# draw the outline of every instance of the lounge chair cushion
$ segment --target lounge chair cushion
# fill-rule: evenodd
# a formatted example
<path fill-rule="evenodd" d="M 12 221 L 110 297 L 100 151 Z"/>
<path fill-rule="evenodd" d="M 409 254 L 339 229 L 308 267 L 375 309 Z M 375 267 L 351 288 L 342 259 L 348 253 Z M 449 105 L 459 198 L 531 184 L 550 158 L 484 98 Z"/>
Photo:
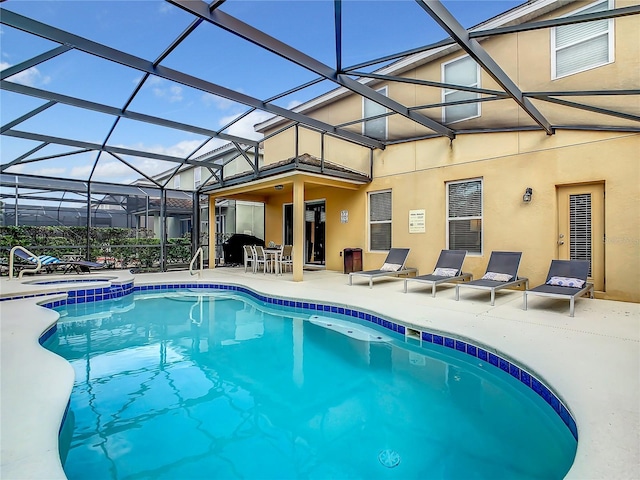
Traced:
<path fill-rule="evenodd" d="M 29 257 L 28 260 L 34 263 L 37 263 L 38 259 L 39 258 L 42 265 L 48 265 L 52 264 L 61 263 L 61 262 L 58 258 L 47 255 L 41 255 L 38 257 Z"/>
<path fill-rule="evenodd" d="M 547 285 L 554 286 L 559 286 L 577 288 L 582 288 L 585 283 L 585 281 L 581 279 L 557 276 L 552 276 L 546 283 Z"/>
<path fill-rule="evenodd" d="M 503 273 L 490 272 L 486 272 L 484 276 L 481 278 L 484 280 L 490 280 L 504 282 L 510 281 L 513 278 L 512 275 L 507 274 Z"/>
<path fill-rule="evenodd" d="M 394 272 L 399 270 L 402 266 L 401 264 L 385 263 L 384 263 L 380 269 L 380 271 L 387 271 Z"/>
<path fill-rule="evenodd" d="M 458 269 L 454 268 L 435 268 L 433 275 L 437 276 L 450 277 L 456 276 L 458 272 Z"/>

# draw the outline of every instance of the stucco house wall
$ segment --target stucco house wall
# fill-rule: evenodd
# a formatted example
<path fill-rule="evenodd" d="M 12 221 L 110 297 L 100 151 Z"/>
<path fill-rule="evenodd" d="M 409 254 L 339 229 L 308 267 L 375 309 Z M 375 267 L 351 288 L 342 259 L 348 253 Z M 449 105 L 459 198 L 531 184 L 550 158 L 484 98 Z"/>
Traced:
<path fill-rule="evenodd" d="M 386 256 L 381 252 L 370 252 L 368 246 L 368 192 L 391 189 L 393 211 L 392 246 L 412 248 L 408 264 L 419 268 L 422 274 L 431 271 L 441 249 L 447 248 L 446 185 L 449 181 L 481 178 L 483 182 L 483 254 L 467 256 L 464 268 L 478 277 L 484 273 L 491 250 L 514 250 L 523 252 L 520 274 L 529 277 L 532 285 L 544 282 L 551 260 L 558 257 L 559 216 L 558 191 L 567 185 L 598 184 L 604 188 L 604 236 L 592 240 L 602 244 L 604 259 L 604 285 L 597 293 L 598 297 L 639 302 L 640 291 L 640 135 L 636 133 L 594 130 L 557 129 L 552 136 L 540 131 L 459 134 L 451 141 L 445 137 L 410 141 L 373 150 L 373 181 L 355 191 L 327 188 L 305 190 L 305 201 L 326 199 L 326 268 L 333 270 L 342 270 L 341 250 L 346 247 L 363 247 L 365 269 L 377 268 Z M 633 15 L 614 20 L 615 59 L 613 63 L 555 80 L 551 78 L 551 31 L 546 29 L 496 36 L 482 42 L 483 46 L 504 70 L 524 91 L 575 90 L 637 89 L 640 84 L 640 20 Z M 535 122 L 512 101 L 482 102 L 480 117 L 456 123 L 456 128 L 497 128 L 508 125 L 535 126 Z M 324 156 L 326 160 L 367 172 L 370 149 L 325 136 Z M 550 103 L 531 100 L 553 124 L 606 126 L 613 122 L 608 116 L 580 109 L 562 110 Z M 388 87 L 388 95 L 408 105 L 434 104 L 442 101 L 441 89 L 403 83 L 370 83 L 373 88 Z M 347 122 L 362 116 L 362 99 L 356 95 L 347 95 L 305 114 L 332 123 Z M 296 151 L 296 136 L 292 128 L 264 142 L 265 164 L 293 157 Z M 460 50 L 448 49 L 430 62 L 402 73 L 404 77 L 441 81 L 442 64 L 463 55 Z M 267 238 L 282 238 L 282 207 L 291 197 L 270 197 L 266 212 Z M 638 111 L 639 95 L 600 96 L 593 102 L 603 108 Z M 298 152 L 321 156 L 319 133 L 305 131 L 297 136 Z M 389 117 L 389 132 L 421 136 L 425 129 L 397 115 Z M 415 209 L 424 209 L 426 213 L 426 232 L 408 233 L 408 212 Z M 589 3 L 575 2 L 546 15 L 538 20 L 564 15 Z M 480 87 L 499 90 L 498 84 L 483 71 Z M 441 108 L 433 108 L 421 112 L 439 121 L 443 120 Z M 533 200 L 528 204 L 521 200 L 526 187 L 533 188 Z M 349 210 L 349 223 L 340 223 L 341 210 Z"/>

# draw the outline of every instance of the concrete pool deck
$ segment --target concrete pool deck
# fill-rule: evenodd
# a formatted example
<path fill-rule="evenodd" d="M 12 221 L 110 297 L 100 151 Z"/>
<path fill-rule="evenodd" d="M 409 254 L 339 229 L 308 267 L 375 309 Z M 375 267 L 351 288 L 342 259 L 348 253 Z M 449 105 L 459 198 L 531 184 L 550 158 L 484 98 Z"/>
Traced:
<path fill-rule="evenodd" d="M 569 302 L 541 297 L 530 297 L 527 311 L 522 310 L 522 291 L 502 291 L 497 292 L 495 306 L 490 306 L 488 292 L 461 290 L 460 302 L 454 300 L 455 287 L 441 285 L 435 298 L 431 297 L 430 288 L 410 284 L 408 293 L 403 293 L 403 279 L 377 278 L 370 290 L 367 281 L 354 277 L 354 286 L 348 286 L 347 276 L 337 272 L 323 271 L 305 272 L 303 282 L 293 282 L 291 273 L 280 276 L 244 273 L 244 268 L 224 268 L 204 271 L 199 281 L 242 285 L 266 295 L 305 299 L 350 306 L 377 313 L 394 321 L 428 331 L 438 331 L 466 338 L 491 347 L 538 375 L 568 406 L 577 423 L 579 438 L 576 459 L 566 479 L 640 479 L 640 304 L 582 298 L 577 300 L 575 317 L 569 317 Z M 38 297 L 0 302 L 0 348 L 1 454 L 0 479 L 42 479 L 65 478 L 57 451 L 57 435 L 73 382 L 73 371 L 66 361 L 42 348 L 38 343 L 39 335 L 56 321 L 57 314 L 35 304 L 55 297 Z M 196 283 L 199 278 L 186 272 L 133 275 L 126 271 L 109 271 L 101 274 L 56 276 L 65 280 L 117 277 L 121 281 L 134 280 L 135 284 Z M 24 281 L 45 280 L 50 276 L 41 275 L 18 280 L 0 279 L 0 297 L 7 297 L 60 290 L 65 286 L 60 284 L 41 285 L 25 284 Z"/>

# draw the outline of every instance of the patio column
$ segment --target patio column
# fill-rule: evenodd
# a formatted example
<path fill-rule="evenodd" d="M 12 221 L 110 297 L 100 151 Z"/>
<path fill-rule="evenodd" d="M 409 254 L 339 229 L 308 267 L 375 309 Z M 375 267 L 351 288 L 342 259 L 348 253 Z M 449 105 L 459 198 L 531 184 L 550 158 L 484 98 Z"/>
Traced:
<path fill-rule="evenodd" d="M 295 178 L 293 184 L 293 281 L 303 281 L 304 251 L 304 227 L 305 223 L 304 216 L 304 181 L 300 178 Z"/>
<path fill-rule="evenodd" d="M 208 250 L 209 262 L 209 269 L 215 268 L 216 254 L 216 199 L 212 194 L 209 198 L 209 230 Z"/>

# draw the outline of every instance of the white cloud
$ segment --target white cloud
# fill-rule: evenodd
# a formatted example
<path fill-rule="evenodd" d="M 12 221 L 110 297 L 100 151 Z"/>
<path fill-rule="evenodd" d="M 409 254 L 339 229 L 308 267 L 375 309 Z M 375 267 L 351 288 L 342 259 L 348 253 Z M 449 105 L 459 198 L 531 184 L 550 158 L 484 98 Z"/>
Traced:
<path fill-rule="evenodd" d="M 225 132 L 226 133 L 249 139 L 258 140 L 263 136 L 254 130 L 254 125 L 263 121 L 273 116 L 271 113 L 260 111 L 254 111 L 229 127 Z M 219 123 L 222 127 L 240 115 L 233 115 L 222 118 Z"/>
<path fill-rule="evenodd" d="M 168 82 L 168 81 L 156 76 L 149 76 L 145 82 L 144 88 L 151 88 L 151 90 L 156 97 L 167 100 L 172 103 L 182 101 L 184 98 L 182 86 Z M 138 84 L 142 77 L 138 77 L 134 80 L 134 84 Z"/>
<path fill-rule="evenodd" d="M 191 158 L 197 158 L 197 157 L 209 152 L 229 143 L 228 141 L 218 138 L 214 138 L 209 141 L 194 154 Z"/>
<path fill-rule="evenodd" d="M 178 143 L 174 145 L 167 147 L 157 145 L 145 148 L 146 151 L 150 151 L 156 153 L 174 156 L 184 158 L 192 152 L 201 144 L 201 140 L 186 140 Z"/>
<path fill-rule="evenodd" d="M 296 100 L 292 100 L 287 106 L 286 108 L 290 110 L 302 104 L 303 102 Z"/>
<path fill-rule="evenodd" d="M 51 77 L 44 75 L 35 67 L 30 68 L 22 71 L 6 79 L 17 83 L 33 87 L 45 85 L 51 82 Z M 0 62 L 0 70 L 3 70 L 11 66 L 8 62 Z"/>
<path fill-rule="evenodd" d="M 176 157 L 181 159 L 186 157 L 191 154 L 194 150 L 200 146 L 202 140 L 186 140 L 167 147 L 160 145 L 146 145 L 141 142 L 135 144 L 123 145 L 115 145 L 124 148 L 148 152 Z M 138 157 L 133 158 L 129 156 L 124 156 L 133 166 L 150 176 L 160 173 L 178 164 L 174 162 Z M 132 171 L 125 165 L 120 162 L 113 162 L 122 165 L 129 174 Z"/>
<path fill-rule="evenodd" d="M 156 76 L 150 75 L 145 82 L 145 86 L 150 86 L 162 84 L 165 81 L 161 78 Z"/>
<path fill-rule="evenodd" d="M 169 13 L 173 11 L 173 6 L 166 2 L 162 2 L 159 6 L 159 7 L 158 11 L 162 14 L 165 14 Z"/>
<path fill-rule="evenodd" d="M 172 85 L 165 88 L 156 87 L 152 89 L 155 96 L 161 98 L 166 98 L 170 103 L 178 102 L 183 100 L 182 87 L 176 85 Z"/>
<path fill-rule="evenodd" d="M 130 168 L 121 162 L 113 160 L 115 161 L 99 161 L 94 172 L 94 178 L 119 178 L 125 175 L 131 175 L 132 171 Z M 72 168 L 70 174 L 71 178 L 88 178 L 94 165 L 87 165 L 77 166 Z"/>
<path fill-rule="evenodd" d="M 222 110 L 227 110 L 236 104 L 233 101 L 210 93 L 203 93 L 201 97 L 202 102 L 208 107 L 212 106 Z"/>

